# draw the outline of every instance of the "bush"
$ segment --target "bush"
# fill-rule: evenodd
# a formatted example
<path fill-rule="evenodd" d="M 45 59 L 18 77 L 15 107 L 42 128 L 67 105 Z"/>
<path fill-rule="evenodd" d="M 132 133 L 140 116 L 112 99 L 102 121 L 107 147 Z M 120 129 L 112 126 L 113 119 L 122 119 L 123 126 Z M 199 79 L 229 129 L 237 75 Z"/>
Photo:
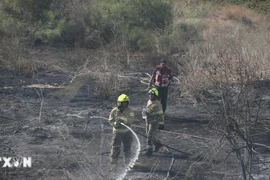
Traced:
<path fill-rule="evenodd" d="M 24 22 L 30 22 L 34 23 L 43 22 L 47 20 L 46 16 L 44 12 L 50 9 L 50 6 L 53 1 L 51 0 L 44 0 L 40 1 L 30 0 L 2 0 L 1 5 L 2 5 L 2 9 L 1 11 L 6 14 L 7 14 L 13 18 Z"/>
<path fill-rule="evenodd" d="M 148 31 L 146 31 L 140 28 L 133 28 L 128 34 L 128 41 L 131 47 L 134 51 L 139 51 L 141 52 L 146 51 L 150 51 L 154 49 L 154 39 L 152 34 Z"/>
<path fill-rule="evenodd" d="M 65 43 L 69 44 L 73 46 L 75 45 L 75 42 L 79 42 L 83 40 L 84 36 L 84 29 L 81 23 L 77 21 L 71 21 L 66 23 L 65 23 L 61 29 L 61 34 L 60 36 L 63 43 Z"/>
<path fill-rule="evenodd" d="M 202 40 L 201 33 L 204 26 L 202 24 L 198 19 L 188 19 L 178 24 L 172 25 L 163 32 L 159 33 L 156 34 L 157 43 L 158 51 L 159 52 L 167 54 L 176 54 L 180 52 L 186 52 L 188 44 L 194 44 L 199 42 Z"/>
<path fill-rule="evenodd" d="M 163 29 L 171 22 L 172 16 L 172 10 L 169 1 L 163 0 L 159 0 L 154 3 L 149 0 L 142 0 L 134 1 L 130 0 L 126 1 L 118 1 L 114 0 L 112 1 L 105 0 L 103 1 L 97 1 L 99 2 L 92 1 L 92 4 L 84 8 L 84 14 L 83 12 L 84 21 L 87 27 L 87 32 L 95 30 L 99 32 L 101 37 L 107 42 L 114 40 L 126 41 L 129 46 L 133 51 L 142 50 L 151 50 L 153 46 L 152 42 L 154 42 L 151 35 L 150 30 L 157 29 Z"/>
<path fill-rule="evenodd" d="M 26 24 L 9 16 L 6 16 L 0 13 L 0 17 L 1 31 L 3 36 L 10 37 L 15 36 L 19 36 L 21 37 L 25 35 L 26 31 Z M 21 30 L 23 29 L 24 31 Z"/>
<path fill-rule="evenodd" d="M 6 72 L 14 74 L 14 75 L 21 74 L 25 75 L 27 77 L 32 77 L 36 72 L 36 66 L 34 62 L 30 59 L 24 58 L 23 54 L 25 54 L 24 50 L 18 38 L 12 38 L 14 39 L 8 38 L 10 39 L 4 39 L 0 42 L 2 49 L 0 49 L 0 68 L 2 72 Z"/>

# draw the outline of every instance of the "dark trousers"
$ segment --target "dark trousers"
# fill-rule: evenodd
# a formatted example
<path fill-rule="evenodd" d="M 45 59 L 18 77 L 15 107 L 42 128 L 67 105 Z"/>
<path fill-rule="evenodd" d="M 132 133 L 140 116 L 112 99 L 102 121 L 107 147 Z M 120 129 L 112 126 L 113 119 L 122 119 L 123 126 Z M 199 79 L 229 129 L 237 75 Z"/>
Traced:
<path fill-rule="evenodd" d="M 168 92 L 168 87 L 158 87 L 159 97 L 159 99 L 162 105 L 163 113 L 165 113 L 166 109 L 167 100 Z"/>
<path fill-rule="evenodd" d="M 125 158 L 129 158 L 131 154 L 131 149 L 132 141 L 133 137 L 131 131 L 127 131 L 129 132 L 121 133 L 114 133 L 112 139 L 111 159 L 112 160 L 114 160 L 118 158 L 120 154 L 121 146 L 122 142 L 124 147 L 123 149 Z"/>

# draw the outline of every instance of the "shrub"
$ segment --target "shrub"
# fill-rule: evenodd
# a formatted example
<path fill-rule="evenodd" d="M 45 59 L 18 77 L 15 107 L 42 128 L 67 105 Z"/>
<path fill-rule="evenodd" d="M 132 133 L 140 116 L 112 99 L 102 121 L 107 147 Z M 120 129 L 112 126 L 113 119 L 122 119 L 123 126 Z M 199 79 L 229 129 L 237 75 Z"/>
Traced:
<path fill-rule="evenodd" d="M 52 1 L 53 0 L 34 1 L 36 0 L 2 0 L 0 4 L 0 24 L 2 24 L 2 31 L 4 31 L 6 35 L 11 36 L 25 36 L 29 37 L 29 42 L 31 42 L 37 30 L 38 29 L 49 20 L 46 13 L 50 9 Z"/>
<path fill-rule="evenodd" d="M 2 3 L 2 11 L 15 19 L 25 22 L 29 22 L 36 23 L 43 22 L 47 20 L 46 15 L 43 13 L 51 8 L 50 7 L 50 6 L 53 1 L 51 0 L 44 0 L 40 1 L 30 0 L 2 0 L 1 5 Z"/>
<path fill-rule="evenodd" d="M 154 49 L 154 39 L 152 33 L 151 33 L 140 28 L 133 28 L 128 34 L 128 41 L 131 47 L 134 51 L 139 51 L 141 52 L 146 51 L 150 51 Z"/>
<path fill-rule="evenodd" d="M 91 5 L 84 8 L 84 14 L 83 12 L 84 21 L 87 27 L 87 32 L 97 30 L 102 38 L 107 42 L 117 39 L 117 40 L 126 41 L 130 47 L 134 51 L 141 50 L 145 50 L 152 49 L 153 45 L 150 45 L 153 41 L 150 31 L 151 30 L 158 28 L 164 29 L 171 21 L 172 17 L 171 7 L 169 1 L 163 0 L 159 0 L 154 3 L 149 0 L 144 0 L 134 1 L 130 0 L 126 1 L 111 1 L 106 0 L 102 1 L 97 1 L 99 2 L 92 1 Z"/>
<path fill-rule="evenodd" d="M 178 24 L 172 25 L 163 32 L 159 33 L 161 32 L 156 33 L 156 46 L 158 50 L 157 51 L 161 53 L 170 54 L 176 54 L 180 52 L 186 52 L 188 44 L 194 44 L 199 42 L 202 40 L 201 33 L 204 26 L 203 25 L 198 19 L 187 19 Z"/>
<path fill-rule="evenodd" d="M 36 72 L 36 66 L 34 62 L 30 59 L 24 57 L 25 52 L 24 51 L 19 39 L 17 38 L 10 39 L 12 38 L 8 39 L 3 39 L 0 43 L 2 48 L 0 51 L 0 67 L 1 71 L 6 72 L 8 72 L 14 74 L 14 75 L 21 74 L 25 75 L 27 77 L 32 77 Z"/>
<path fill-rule="evenodd" d="M 7 15 L 4 15 L 0 13 L 0 21 L 1 27 L 0 25 L 1 30 L 0 31 L 2 31 L 2 35 L 7 37 L 18 36 L 22 37 L 25 34 L 26 24 Z M 24 29 L 24 31 L 21 30 Z"/>
<path fill-rule="evenodd" d="M 72 21 L 65 23 L 61 28 L 61 34 L 60 36 L 63 43 L 65 43 L 69 44 L 73 46 L 75 45 L 75 42 L 79 42 L 83 40 L 84 36 L 84 29 L 81 23 L 77 21 Z"/>

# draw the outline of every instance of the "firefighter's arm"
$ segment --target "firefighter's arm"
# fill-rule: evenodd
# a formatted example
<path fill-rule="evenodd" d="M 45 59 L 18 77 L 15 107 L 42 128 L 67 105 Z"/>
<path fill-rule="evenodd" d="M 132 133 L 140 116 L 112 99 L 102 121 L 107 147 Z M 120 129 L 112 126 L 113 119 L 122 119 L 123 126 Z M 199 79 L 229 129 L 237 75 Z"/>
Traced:
<path fill-rule="evenodd" d="M 117 127 L 121 124 L 121 120 L 115 116 L 117 115 L 114 114 L 114 110 L 113 109 L 110 113 L 109 118 L 109 122 L 113 127 Z"/>
<path fill-rule="evenodd" d="M 151 104 L 146 107 L 147 115 L 147 121 L 151 121 L 158 120 L 157 113 L 157 105 L 155 104 Z"/>
<path fill-rule="evenodd" d="M 109 118 L 108 120 L 109 124 L 114 125 L 112 124 L 116 121 L 115 120 L 113 113 L 113 109 L 110 113 Z"/>
<path fill-rule="evenodd" d="M 172 81 L 173 80 L 169 80 L 168 82 L 168 86 L 170 86 L 170 85 Z"/>
<path fill-rule="evenodd" d="M 149 85 L 150 87 L 153 82 L 154 84 L 154 78 L 156 74 L 156 68 L 155 68 L 149 81 Z"/>
<path fill-rule="evenodd" d="M 170 69 L 169 70 L 169 76 L 168 87 L 170 85 L 173 79 L 173 76 Z"/>
<path fill-rule="evenodd" d="M 173 80 L 173 76 L 171 72 L 171 71 L 170 69 L 169 76 L 170 74 L 169 80 Z"/>
<path fill-rule="evenodd" d="M 155 74 L 152 74 L 152 75 L 149 81 L 149 86 L 151 86 L 153 82 Z"/>
<path fill-rule="evenodd" d="M 155 112 L 156 105 L 154 104 L 150 104 L 150 105 L 146 107 L 146 109 L 147 115 L 151 115 L 154 111 Z"/>
<path fill-rule="evenodd" d="M 116 118 L 116 122 L 119 124 L 123 123 L 127 125 L 133 124 L 131 123 L 134 121 L 134 117 L 135 115 L 133 111 L 130 111 L 127 116 L 121 116 Z"/>

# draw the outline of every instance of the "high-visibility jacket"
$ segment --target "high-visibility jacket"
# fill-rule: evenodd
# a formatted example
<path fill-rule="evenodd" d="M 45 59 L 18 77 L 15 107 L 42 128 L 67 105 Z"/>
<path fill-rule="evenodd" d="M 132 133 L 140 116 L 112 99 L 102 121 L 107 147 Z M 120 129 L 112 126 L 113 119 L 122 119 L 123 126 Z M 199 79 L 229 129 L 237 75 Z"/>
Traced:
<path fill-rule="evenodd" d="M 153 100 L 149 99 L 147 103 L 146 109 L 147 113 L 147 122 L 149 122 L 158 121 L 160 125 L 164 125 L 164 116 L 162 106 L 160 102 L 161 101 L 156 100 Z"/>
<path fill-rule="evenodd" d="M 155 70 L 154 72 L 155 76 L 155 85 L 158 87 L 168 87 L 169 85 L 169 80 L 171 80 L 172 79 L 171 70 L 169 66 L 168 68 L 167 64 L 162 71 L 161 65 L 158 65 Z"/>
<path fill-rule="evenodd" d="M 112 126 L 116 122 L 116 118 L 119 118 L 123 120 L 125 125 L 130 126 L 134 121 L 134 112 L 131 108 L 127 107 L 123 112 L 120 111 L 118 107 L 116 107 L 112 109 L 109 116 L 109 122 Z M 117 127 L 113 126 L 113 131 L 114 133 L 121 132 L 125 132 L 130 131 L 127 128 L 121 125 Z"/>

